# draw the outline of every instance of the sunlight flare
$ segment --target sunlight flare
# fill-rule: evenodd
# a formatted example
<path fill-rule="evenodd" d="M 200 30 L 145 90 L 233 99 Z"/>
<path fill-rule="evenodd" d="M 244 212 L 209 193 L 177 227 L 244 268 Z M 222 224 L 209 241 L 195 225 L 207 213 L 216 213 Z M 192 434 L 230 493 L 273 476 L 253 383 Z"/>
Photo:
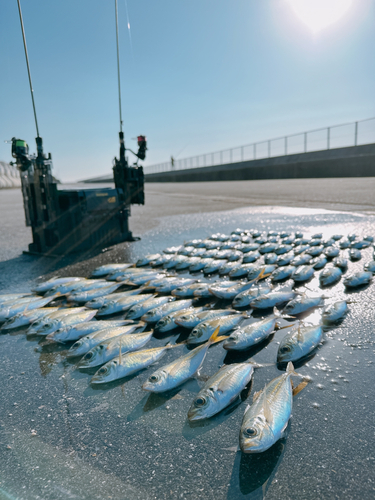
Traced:
<path fill-rule="evenodd" d="M 312 32 L 316 33 L 324 29 L 330 25 L 336 22 L 345 15 L 352 5 L 352 0 L 287 0 L 293 11 L 302 22 L 307 25 Z"/>

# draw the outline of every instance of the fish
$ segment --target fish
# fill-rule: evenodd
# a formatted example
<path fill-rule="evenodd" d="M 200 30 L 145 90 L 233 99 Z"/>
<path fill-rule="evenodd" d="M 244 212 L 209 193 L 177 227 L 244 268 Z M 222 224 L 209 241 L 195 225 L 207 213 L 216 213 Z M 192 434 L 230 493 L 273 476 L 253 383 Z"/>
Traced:
<path fill-rule="evenodd" d="M 184 300 L 178 300 L 164 304 L 163 306 L 153 309 L 145 313 L 141 318 L 143 322 L 150 323 L 155 323 L 159 321 L 163 317 L 173 312 L 187 308 L 192 306 L 193 300 L 191 299 L 186 299 Z"/>
<path fill-rule="evenodd" d="M 178 264 L 188 259 L 187 258 L 187 257 L 183 255 L 174 255 L 173 257 L 163 264 L 163 268 L 166 269 L 171 269 L 173 268 Z"/>
<path fill-rule="evenodd" d="M 201 287 L 202 283 L 200 282 L 196 282 L 198 283 L 189 284 L 191 285 L 180 286 L 171 291 L 172 296 L 179 298 L 190 298 L 194 297 L 194 293 L 196 289 Z"/>
<path fill-rule="evenodd" d="M 0 310 L 0 322 L 4 322 L 22 312 L 42 308 L 54 299 L 53 297 L 43 297 L 33 296 L 33 297 L 22 299 L 18 299 L 14 302 L 5 302 L 1 305 Z"/>
<path fill-rule="evenodd" d="M 334 266 L 338 267 L 343 271 L 341 272 L 346 272 L 346 271 L 348 268 L 348 260 L 342 257 L 337 257 L 333 259 L 333 262 Z"/>
<path fill-rule="evenodd" d="M 176 344 L 172 345 L 168 344 L 165 346 L 128 352 L 124 354 L 119 354 L 119 356 L 114 358 L 101 367 L 92 378 L 90 382 L 92 385 L 107 383 L 129 376 L 147 367 L 161 359 L 170 349 L 180 346 L 184 344 Z"/>
<path fill-rule="evenodd" d="M 321 286 L 328 286 L 336 284 L 340 280 L 342 276 L 342 272 L 340 268 L 339 268 L 335 266 L 334 267 L 330 267 L 325 269 L 320 273 L 319 277 L 319 281 Z"/>
<path fill-rule="evenodd" d="M 320 255 L 324 250 L 324 248 L 323 246 L 319 244 L 318 246 L 311 246 L 311 243 L 309 248 L 306 250 L 306 254 L 310 255 L 311 257 L 315 257 Z"/>
<path fill-rule="evenodd" d="M 260 295 L 254 298 L 250 303 L 250 307 L 254 309 L 262 309 L 273 308 L 289 301 L 293 299 L 297 294 L 294 290 L 280 290 L 278 291 L 272 291 L 268 294 Z"/>
<path fill-rule="evenodd" d="M 0 329 L 1 330 L 6 330 L 18 328 L 27 326 L 41 318 L 45 317 L 54 312 L 58 311 L 60 309 L 57 307 L 48 307 L 44 308 L 40 308 L 29 311 L 27 310 L 23 312 L 17 314 L 5 322 Z"/>
<path fill-rule="evenodd" d="M 122 297 L 118 299 L 114 299 L 110 301 L 106 304 L 101 307 L 98 311 L 98 316 L 105 316 L 123 312 L 130 308 L 134 305 L 140 302 L 145 301 L 150 298 L 156 297 L 154 294 L 140 294 L 142 295 L 137 295 Z"/>
<path fill-rule="evenodd" d="M 101 330 L 123 326 L 133 322 L 125 320 L 109 321 L 102 321 L 89 321 L 67 326 L 56 330 L 50 334 L 47 335 L 47 339 L 62 343 L 67 342 L 79 340 L 81 338 L 90 334 L 95 333 Z"/>
<path fill-rule="evenodd" d="M 113 293 L 96 298 L 89 301 L 85 303 L 85 307 L 96 309 L 99 309 L 105 305 L 112 300 L 119 299 L 126 297 L 143 293 L 147 289 L 141 287 L 136 289 L 132 289 L 125 292 L 121 292 Z"/>
<path fill-rule="evenodd" d="M 176 298 L 168 296 L 164 296 L 162 297 L 150 298 L 147 300 L 137 304 L 133 306 L 128 310 L 126 315 L 126 319 L 138 319 L 149 311 L 154 309 L 171 301 L 174 301 Z"/>
<path fill-rule="evenodd" d="M 346 249 L 350 247 L 350 241 L 348 240 L 344 240 L 340 241 L 339 245 L 341 249 Z"/>
<path fill-rule="evenodd" d="M 94 332 L 83 337 L 82 337 L 73 344 L 67 353 L 67 357 L 75 357 L 80 356 L 85 354 L 97 345 L 106 340 L 115 338 L 120 335 L 127 334 L 131 334 L 137 331 L 141 331 L 145 328 L 145 324 L 141 322 L 131 325 L 127 325 L 115 327 L 109 327 L 105 329 Z"/>
<path fill-rule="evenodd" d="M 293 273 L 291 277 L 294 281 L 299 283 L 300 282 L 306 281 L 313 277 L 314 276 L 314 272 L 315 270 L 313 266 L 305 265 L 304 265 L 297 267 L 297 268 Z"/>
<path fill-rule="evenodd" d="M 268 242 L 263 244 L 259 247 L 258 251 L 262 254 L 274 252 L 276 253 L 276 251 L 279 245 L 276 243 L 272 243 Z"/>
<path fill-rule="evenodd" d="M 280 267 L 276 269 L 275 270 L 272 274 L 271 276 L 271 280 L 272 282 L 276 282 L 284 280 L 284 279 L 289 278 L 295 273 L 297 268 L 294 266 L 288 265 L 286 266 Z"/>
<path fill-rule="evenodd" d="M 174 289 L 182 286 L 186 286 L 194 283 L 198 280 L 194 279 L 188 278 L 181 278 L 177 277 L 175 278 L 171 279 L 166 283 L 162 285 L 157 286 L 155 290 L 156 292 L 161 293 L 171 293 Z"/>
<path fill-rule="evenodd" d="M 223 315 L 217 318 L 209 320 L 207 319 L 200 323 L 194 328 L 190 334 L 187 339 L 187 344 L 192 344 L 201 343 L 207 341 L 215 330 L 216 328 L 220 327 L 220 331 L 222 334 L 228 332 L 234 328 L 246 319 L 250 317 L 251 311 L 247 311 L 241 314 L 237 312 L 235 314 L 227 315 Z"/>
<path fill-rule="evenodd" d="M 109 284 L 105 280 L 93 279 L 80 279 L 82 280 L 63 283 L 54 287 L 50 289 L 45 293 L 44 297 L 62 296 L 68 294 L 75 290 L 86 291 L 93 289 L 99 286 L 99 282 L 105 286 Z"/>
<path fill-rule="evenodd" d="M 212 417 L 213 416 L 228 406 L 239 397 L 241 392 L 247 386 L 251 379 L 254 371 L 254 368 L 260 366 L 250 361 L 248 362 L 231 364 L 222 366 L 218 372 L 208 379 L 208 380 L 195 398 L 188 411 L 188 418 L 190 422 Z"/>
<path fill-rule="evenodd" d="M 275 264 L 280 267 L 284 266 L 288 266 L 295 257 L 294 254 L 290 253 L 288 253 L 279 256 L 276 261 Z"/>
<path fill-rule="evenodd" d="M 0 294 L 0 307 L 5 303 L 15 303 L 13 302 L 23 298 L 27 298 L 32 296 L 34 296 L 30 293 L 25 292 L 25 293 L 4 294 Z"/>
<path fill-rule="evenodd" d="M 364 270 L 373 273 L 371 274 L 375 274 L 375 260 L 372 260 L 365 264 L 364 269 Z"/>
<path fill-rule="evenodd" d="M 338 256 L 340 252 L 340 249 L 337 247 L 332 246 L 328 246 L 325 250 L 324 248 L 324 253 L 327 258 L 332 259 Z"/>
<path fill-rule="evenodd" d="M 107 286 L 100 286 L 94 290 L 84 291 L 78 291 L 70 293 L 67 297 L 68 301 L 71 301 L 81 303 L 85 303 L 100 297 L 105 296 L 112 293 L 120 287 L 123 283 L 116 283 L 109 286 L 107 281 Z"/>
<path fill-rule="evenodd" d="M 264 255 L 264 263 L 268 265 L 276 264 L 276 263 L 281 256 L 280 257 L 275 253 L 269 253 Z M 249 262 L 254 262 L 250 260 L 248 262 L 246 259 L 246 263 Z M 245 257 L 243 261 L 245 264 Z M 260 254 L 259 255 L 260 257 Z"/>
<path fill-rule="evenodd" d="M 207 320 L 216 319 L 223 316 L 228 315 L 239 313 L 237 311 L 230 309 L 208 309 L 210 310 L 201 311 L 197 310 L 187 311 L 174 318 L 177 325 L 187 328 L 193 328 L 203 321 Z"/>
<path fill-rule="evenodd" d="M 294 371 L 293 363 L 289 362 L 285 373 L 274 379 L 266 385 L 264 389 L 255 394 L 253 404 L 246 409 L 241 425 L 239 438 L 240 444 L 240 448 L 243 453 L 260 453 L 265 451 L 285 435 L 285 431 L 292 413 L 293 395 L 293 390 L 291 380 L 291 375 L 302 376 Z"/>
<path fill-rule="evenodd" d="M 352 242 L 351 247 L 357 249 L 361 250 L 362 249 L 369 247 L 371 245 L 371 241 L 367 240 L 360 240 L 362 241 L 358 241 Z"/>
<path fill-rule="evenodd" d="M 345 300 L 341 300 L 333 303 L 327 306 L 323 309 L 322 316 L 323 323 L 327 325 L 328 324 L 334 323 L 344 317 L 348 310 L 347 303 L 349 302 Z"/>
<path fill-rule="evenodd" d="M 184 309 L 173 312 L 161 318 L 156 324 L 154 330 L 155 332 L 164 333 L 172 330 L 178 327 L 177 321 L 181 316 L 188 315 L 195 312 L 196 314 L 204 310 L 203 306 L 198 308 L 191 307 Z"/>
<path fill-rule="evenodd" d="M 298 360 L 306 356 L 316 348 L 322 340 L 323 334 L 322 325 L 302 326 L 300 323 L 297 328 L 288 333 L 280 342 L 277 354 L 277 362 L 281 363 Z"/>
<path fill-rule="evenodd" d="M 203 269 L 208 265 L 211 264 L 214 259 L 212 258 L 201 258 L 197 263 L 190 265 L 189 270 L 191 272 L 197 272 Z"/>
<path fill-rule="evenodd" d="M 166 273 L 154 272 L 151 271 L 144 274 L 136 275 L 129 278 L 125 276 L 124 279 L 120 277 L 115 280 L 123 284 L 131 286 L 139 286 L 143 285 L 151 280 L 156 279 L 162 278 L 166 275 L 164 274 Z"/>
<path fill-rule="evenodd" d="M 289 252 L 293 249 L 293 246 L 289 244 L 280 244 L 275 250 L 275 254 L 280 256 Z"/>
<path fill-rule="evenodd" d="M 324 256 L 317 256 L 310 261 L 310 263 L 314 268 L 316 270 L 322 269 L 327 263 L 328 261 L 326 257 Z"/>
<path fill-rule="evenodd" d="M 234 330 L 224 342 L 223 345 L 224 349 L 229 350 L 245 350 L 263 341 L 271 335 L 275 330 L 281 317 L 280 313 L 274 310 L 274 314 L 271 316 L 241 328 Z"/>
<path fill-rule="evenodd" d="M 267 265 L 263 266 L 256 266 L 250 269 L 248 273 L 247 278 L 250 282 L 258 278 L 261 279 L 261 276 L 266 277 L 274 272 L 274 270 L 278 267 L 275 265 Z"/>
<path fill-rule="evenodd" d="M 323 296 L 315 296 L 311 297 L 303 294 L 297 296 L 287 303 L 283 309 L 283 314 L 294 315 L 302 313 L 310 309 L 318 307 L 323 306 L 325 297 Z"/>
<path fill-rule="evenodd" d="M 256 262 L 261 256 L 261 254 L 257 251 L 250 251 L 252 252 L 247 252 L 243 257 L 243 264 L 247 264 Z M 271 257 L 275 255 L 274 253 L 269 253 L 271 254 L 266 254 L 265 258 L 265 262 L 267 257 L 267 262 L 264 263 L 268 264 L 273 264 L 275 260 Z M 276 257 L 275 261 L 278 258 Z"/>
<path fill-rule="evenodd" d="M 206 343 L 193 349 L 189 353 L 182 356 L 168 364 L 162 367 L 153 373 L 142 386 L 142 389 L 151 392 L 163 392 L 174 388 L 180 385 L 192 377 L 198 372 L 202 365 L 210 345 L 222 339 L 217 337 L 221 327 L 217 327 Z"/>
<path fill-rule="evenodd" d="M 238 283 L 229 287 L 220 287 L 220 285 L 212 286 L 209 287 L 209 291 L 214 295 L 219 298 L 228 300 L 232 300 L 240 293 L 247 290 L 252 287 L 255 281 L 247 281 Z"/>
<path fill-rule="evenodd" d="M 206 274 L 212 274 L 219 271 L 220 268 L 224 267 L 225 263 L 226 265 L 226 260 L 224 259 L 214 259 L 214 260 L 203 268 L 203 273 Z"/>
<path fill-rule="evenodd" d="M 189 257 L 189 258 L 185 260 L 182 262 L 176 264 L 175 269 L 179 271 L 189 268 L 190 266 L 198 263 L 201 259 L 200 257 Z"/>
<path fill-rule="evenodd" d="M 108 264 L 100 266 L 94 269 L 91 274 L 92 277 L 103 277 L 112 274 L 117 271 L 120 271 L 125 270 L 130 267 L 134 266 L 134 264 L 130 263 L 111 263 L 113 264 Z"/>
<path fill-rule="evenodd" d="M 120 349 L 122 354 L 140 349 L 150 341 L 154 331 L 150 331 L 130 334 L 125 333 L 114 338 L 102 341 L 86 353 L 79 362 L 77 366 L 79 369 L 98 366 L 107 362 L 119 355 Z"/>
<path fill-rule="evenodd" d="M 236 308 L 240 308 L 244 307 L 249 306 L 252 300 L 260 295 L 266 295 L 272 290 L 272 286 L 264 282 L 264 283 L 251 287 L 251 288 L 240 293 L 233 299 L 232 303 L 232 307 Z"/>
<path fill-rule="evenodd" d="M 106 276 L 106 280 L 109 281 L 116 281 L 117 279 L 118 278 L 127 276 L 129 279 L 131 276 L 143 274 L 148 271 L 146 269 L 134 267 L 131 267 L 124 270 L 120 270 L 116 271 L 111 274 Z"/>
<path fill-rule="evenodd" d="M 372 272 L 366 271 L 359 271 L 347 276 L 344 280 L 344 286 L 347 288 L 355 288 L 360 286 L 369 284 L 372 280 L 373 275 Z"/>
<path fill-rule="evenodd" d="M 35 334 L 39 335 L 46 336 L 51 333 L 62 327 L 89 321 L 96 315 L 97 311 L 95 310 L 87 310 L 85 311 L 75 313 L 77 314 L 72 314 L 51 318 L 53 317 L 46 318 L 38 328 L 35 328 L 35 321 L 31 326 L 27 332 L 27 334 Z"/>
<path fill-rule="evenodd" d="M 70 277 L 56 278 L 56 277 L 49 280 L 39 284 L 33 288 L 32 289 L 33 292 L 38 293 L 44 293 L 48 291 L 52 288 L 59 285 L 72 282 L 79 282 L 85 280 L 85 278 L 79 277 Z"/>
<path fill-rule="evenodd" d="M 149 265 L 152 261 L 154 261 L 159 258 L 160 258 L 161 255 L 158 253 L 154 254 L 150 254 L 145 256 L 145 257 L 138 259 L 136 263 L 136 267 L 141 267 Z"/>
<path fill-rule="evenodd" d="M 290 263 L 292 265 L 298 267 L 298 266 L 302 266 L 308 264 L 309 264 L 312 259 L 312 256 L 308 254 L 304 253 L 295 257 Z"/>
<path fill-rule="evenodd" d="M 352 261 L 357 261 L 361 259 L 362 258 L 362 254 L 361 254 L 360 250 L 359 250 L 355 248 L 350 248 L 349 253 L 349 259 Z"/>
<path fill-rule="evenodd" d="M 226 264 L 222 267 L 219 270 L 219 275 L 226 275 L 240 267 L 242 263 L 241 260 L 234 261 L 230 261 L 228 260 Z"/>

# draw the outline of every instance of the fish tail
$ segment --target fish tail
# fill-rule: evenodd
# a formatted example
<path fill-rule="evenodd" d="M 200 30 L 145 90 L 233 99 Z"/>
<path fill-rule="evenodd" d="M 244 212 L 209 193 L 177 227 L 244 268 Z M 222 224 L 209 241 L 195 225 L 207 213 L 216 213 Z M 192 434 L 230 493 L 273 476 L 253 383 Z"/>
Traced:
<path fill-rule="evenodd" d="M 211 344 L 218 340 L 218 335 L 220 330 L 220 326 L 218 326 L 214 331 L 213 333 L 209 339 L 209 344 Z"/>

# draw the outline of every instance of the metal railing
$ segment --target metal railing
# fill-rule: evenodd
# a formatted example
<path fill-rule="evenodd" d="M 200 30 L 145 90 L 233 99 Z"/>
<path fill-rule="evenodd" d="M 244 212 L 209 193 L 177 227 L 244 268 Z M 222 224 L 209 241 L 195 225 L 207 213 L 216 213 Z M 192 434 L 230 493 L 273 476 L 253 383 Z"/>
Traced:
<path fill-rule="evenodd" d="M 354 122 L 327 127 L 289 135 L 218 151 L 190 157 L 174 161 L 174 166 L 170 161 L 144 167 L 144 174 L 149 174 L 177 170 L 181 170 L 234 163 L 251 160 L 261 159 L 294 154 L 298 154 L 375 143 L 375 117 Z"/>

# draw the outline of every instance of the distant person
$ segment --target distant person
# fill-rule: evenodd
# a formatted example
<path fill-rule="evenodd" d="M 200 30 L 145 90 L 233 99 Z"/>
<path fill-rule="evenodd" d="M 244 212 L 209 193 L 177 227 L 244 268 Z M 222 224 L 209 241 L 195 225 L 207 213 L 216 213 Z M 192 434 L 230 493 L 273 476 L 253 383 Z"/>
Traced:
<path fill-rule="evenodd" d="M 171 156 L 171 165 L 172 171 L 174 168 L 174 163 L 175 161 L 173 156 Z"/>

